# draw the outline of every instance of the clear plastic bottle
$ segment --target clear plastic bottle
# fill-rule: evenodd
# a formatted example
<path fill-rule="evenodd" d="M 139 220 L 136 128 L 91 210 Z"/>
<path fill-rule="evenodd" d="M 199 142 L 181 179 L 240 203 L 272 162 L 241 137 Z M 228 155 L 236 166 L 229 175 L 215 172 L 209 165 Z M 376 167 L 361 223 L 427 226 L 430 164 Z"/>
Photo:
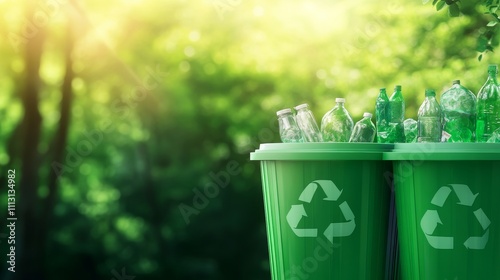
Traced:
<path fill-rule="evenodd" d="M 345 100 L 344 98 L 336 98 L 336 105 L 323 116 L 321 124 L 321 131 L 323 138 L 324 142 L 348 142 L 351 135 L 354 123 L 351 117 L 348 112 L 344 106 Z"/>
<path fill-rule="evenodd" d="M 382 143 L 386 143 L 387 141 L 388 121 L 389 99 L 386 92 L 386 88 L 380 88 L 379 95 L 376 100 L 375 112 L 376 118 L 377 140 L 377 142 Z"/>
<path fill-rule="evenodd" d="M 435 97 L 435 91 L 431 89 L 426 89 L 425 94 L 425 99 L 423 103 L 420 107 L 418 113 L 418 123 L 417 121 L 418 129 L 418 142 L 440 142 L 442 134 L 442 123 L 441 125 L 442 113 L 441 108 L 437 101 Z"/>
<path fill-rule="evenodd" d="M 460 84 L 460 80 L 456 80 L 452 82 L 452 87 L 444 92 L 441 96 L 441 105 L 443 116 L 443 131 L 442 142 L 473 142 L 475 137 L 476 115 L 476 97 L 472 92 Z"/>
<path fill-rule="evenodd" d="M 388 136 L 388 143 L 405 143 L 404 124 L 403 126 L 405 111 L 405 102 L 402 93 L 402 89 L 401 85 L 396 85 L 394 91 L 389 100 L 389 106 L 388 117 L 389 121 Z"/>
<path fill-rule="evenodd" d="M 485 83 L 479 91 L 477 98 L 477 111 L 476 134 L 476 142 L 486 142 L 492 135 L 494 131 L 500 127 L 500 92 L 497 78 L 498 72 L 497 65 L 489 65 L 488 70 L 488 77 Z"/>
<path fill-rule="evenodd" d="M 295 109 L 297 112 L 295 118 L 298 125 L 302 132 L 303 137 L 305 142 L 322 142 L 322 138 L 321 133 L 318 126 L 313 114 L 309 109 L 307 104 L 302 104 L 295 107 Z"/>
<path fill-rule="evenodd" d="M 283 143 L 291 143 L 304 142 L 303 136 L 301 131 L 296 122 L 293 114 L 291 109 L 287 108 L 279 111 L 276 113 L 278 118 L 279 125 L 280 137 Z"/>
<path fill-rule="evenodd" d="M 375 138 L 376 133 L 376 129 L 375 126 L 371 120 L 372 114 L 367 112 L 365 112 L 362 119 L 356 123 L 353 129 L 349 142 L 372 142 Z"/>

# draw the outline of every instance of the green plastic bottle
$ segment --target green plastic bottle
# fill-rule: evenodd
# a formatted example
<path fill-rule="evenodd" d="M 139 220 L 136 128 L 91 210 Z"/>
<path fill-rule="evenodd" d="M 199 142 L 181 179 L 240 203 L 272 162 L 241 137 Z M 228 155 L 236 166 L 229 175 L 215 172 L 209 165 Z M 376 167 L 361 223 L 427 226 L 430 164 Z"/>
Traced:
<path fill-rule="evenodd" d="M 500 91 L 497 79 L 498 71 L 497 65 L 489 65 L 488 70 L 488 77 L 485 83 L 479 91 L 477 98 L 477 111 L 476 134 L 476 138 L 477 142 L 487 142 L 494 131 L 500 127 Z"/>
<path fill-rule="evenodd" d="M 329 111 L 323 116 L 321 124 L 321 133 L 323 137 L 323 141 L 328 142 L 348 142 L 352 132 L 353 126 L 353 120 L 344 106 L 345 100 L 344 98 L 336 98 L 336 105 Z"/>
<path fill-rule="evenodd" d="M 440 142 L 442 134 L 442 123 L 441 125 L 442 113 L 441 108 L 437 101 L 435 97 L 435 91 L 431 89 L 426 89 L 425 94 L 425 99 L 419 109 L 418 114 L 418 120 L 417 124 L 418 128 L 418 142 Z"/>
<path fill-rule="evenodd" d="M 377 141 L 379 143 L 387 143 L 388 118 L 389 103 L 389 99 L 386 92 L 386 88 L 380 88 L 379 95 L 376 100 L 376 104 L 375 111 L 376 119 Z"/>
<path fill-rule="evenodd" d="M 476 97 L 472 92 L 460 84 L 460 80 L 454 80 L 451 88 L 444 92 L 441 96 L 441 105 L 443 113 L 443 141 L 452 142 L 473 142 L 475 137 L 476 115 Z"/>
<path fill-rule="evenodd" d="M 393 93 L 389 100 L 389 106 L 388 117 L 389 121 L 388 136 L 388 143 L 405 143 L 404 124 L 403 126 L 405 111 L 405 104 L 404 99 L 402 93 L 402 89 L 401 85 L 396 85 Z"/>
<path fill-rule="evenodd" d="M 367 112 L 365 112 L 362 119 L 356 123 L 353 129 L 352 133 L 350 137 L 349 142 L 373 142 L 374 138 L 375 138 L 376 130 L 375 126 L 371 120 L 372 114 Z"/>
<path fill-rule="evenodd" d="M 411 118 L 409 118 L 404 121 L 404 129 L 406 141 L 406 143 L 415 143 L 417 142 L 418 130 L 418 122 Z"/>

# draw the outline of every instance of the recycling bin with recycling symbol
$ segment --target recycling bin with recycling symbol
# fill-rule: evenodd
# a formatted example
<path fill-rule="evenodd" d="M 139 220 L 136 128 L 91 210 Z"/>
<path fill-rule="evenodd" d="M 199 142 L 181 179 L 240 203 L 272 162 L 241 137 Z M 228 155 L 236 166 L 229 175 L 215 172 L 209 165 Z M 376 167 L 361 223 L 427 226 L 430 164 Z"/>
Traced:
<path fill-rule="evenodd" d="M 395 250 L 394 241 L 395 234 L 389 234 L 395 226 L 394 221 L 390 221 L 391 198 L 390 177 L 392 173 L 390 162 L 382 160 L 384 151 L 389 151 L 393 146 L 389 144 L 362 143 L 277 143 L 275 144 L 262 144 L 258 150 L 251 154 L 251 160 L 260 160 L 262 177 L 271 271 L 273 280 L 297 280 L 302 279 L 317 280 L 340 279 L 392 279 Z"/>
<path fill-rule="evenodd" d="M 414 144 L 395 144 L 394 150 L 384 155 L 384 159 L 393 161 L 394 167 L 393 179 L 395 187 L 400 250 L 402 279 L 417 280 L 447 279 L 452 280 L 479 279 L 500 279 L 500 145 L 493 143 L 418 143 Z"/>

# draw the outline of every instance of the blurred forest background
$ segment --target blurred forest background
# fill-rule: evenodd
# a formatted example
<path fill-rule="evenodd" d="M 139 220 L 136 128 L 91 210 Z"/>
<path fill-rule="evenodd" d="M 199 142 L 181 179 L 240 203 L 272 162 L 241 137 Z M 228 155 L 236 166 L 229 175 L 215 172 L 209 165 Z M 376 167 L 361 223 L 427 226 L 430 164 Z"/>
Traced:
<path fill-rule="evenodd" d="M 279 141 L 275 111 L 308 102 L 318 121 L 333 106 L 335 97 L 346 97 L 346 107 L 357 122 L 365 111 L 372 112 L 379 87 L 387 87 L 389 94 L 396 84 L 402 84 L 407 107 L 406 117 L 415 118 L 426 88 L 434 88 L 440 94 L 456 78 L 475 93 L 486 79 L 487 64 L 500 62 L 499 54 L 489 52 L 478 62 L 476 48 L 477 40 L 489 20 L 471 1 L 461 1 L 463 15 L 449 19 L 446 9 L 437 12 L 431 4 L 423 5 L 421 1 L 393 0 L 297 0 L 293 1 L 231 0 L 132 0 L 128 1 L 34 0 L 14 1 L 0 0 L 0 221 L 7 223 L 7 169 L 16 169 L 16 274 L 8 272 L 6 260 L 1 264 L 1 279 L 154 279 L 270 279 L 259 164 L 249 161 L 249 154 L 261 143 Z M 8 227 L 0 228 L 0 260 L 6 259 Z"/>

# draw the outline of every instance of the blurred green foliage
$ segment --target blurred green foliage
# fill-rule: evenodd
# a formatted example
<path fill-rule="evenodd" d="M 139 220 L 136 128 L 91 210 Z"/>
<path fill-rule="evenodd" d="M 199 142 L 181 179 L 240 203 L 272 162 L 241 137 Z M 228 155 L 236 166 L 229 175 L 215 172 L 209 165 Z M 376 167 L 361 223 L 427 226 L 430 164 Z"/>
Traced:
<path fill-rule="evenodd" d="M 481 14 L 486 15 L 485 19 L 487 18 L 489 21 L 483 23 L 482 27 L 476 27 L 477 31 L 477 41 L 476 50 L 480 53 L 477 60 L 481 61 L 485 53 L 494 51 L 494 48 L 498 46 L 499 40 L 497 25 L 500 21 L 500 17 L 497 12 L 500 4 L 499 0 L 464 1 L 457 0 L 433 0 L 432 4 L 438 12 L 447 6 L 448 14 L 451 17 L 459 17 L 461 14 L 472 17 L 480 17 Z M 425 4 L 431 1 L 429 0 L 421 0 Z"/>
<path fill-rule="evenodd" d="M 476 93 L 486 78 L 486 64 L 500 61 L 497 53 L 487 53 L 479 63 L 476 58 L 476 37 L 487 19 L 461 10 L 463 15 L 452 19 L 417 2 L 399 0 L 389 1 L 325 1 L 236 1 L 216 0 L 196 1 L 174 0 L 152 1 L 81 1 L 79 10 L 75 11 L 73 2 L 61 0 L 50 13 L 46 23 L 47 35 L 42 58 L 39 108 L 43 117 L 41 141 L 38 145 L 40 176 L 37 192 L 40 200 L 48 195 L 47 176 L 53 170 L 52 143 L 60 117 L 60 92 L 64 71 L 65 14 L 71 13 L 76 22 L 72 59 L 76 76 L 72 83 L 73 92 L 69 136 L 58 184 L 57 201 L 50 224 L 45 225 L 48 233 L 46 257 L 39 260 L 46 267 L 47 279 L 112 279 L 122 268 L 139 279 L 269 279 L 269 270 L 259 165 L 249 161 L 249 154 L 261 143 L 279 141 L 275 111 L 308 102 L 318 121 L 334 104 L 335 97 L 346 97 L 346 107 L 357 122 L 365 111 L 372 112 L 379 87 L 387 87 L 390 94 L 397 83 L 402 85 L 407 108 L 406 118 L 415 118 L 427 87 L 442 93 L 456 79 Z M 14 44 L 11 36 L 21 36 L 27 20 L 22 16 L 23 6 L 11 1 L 0 1 L 0 35 L 2 39 L 0 67 L 0 177 L 4 183 L 7 168 L 16 168 L 21 175 L 17 128 L 24 114 L 19 96 L 25 69 L 23 43 Z M 186 220 L 179 208 L 183 204 L 192 207 L 196 194 L 215 182 L 212 174 L 225 172 L 229 162 L 236 162 L 240 171 L 228 179 L 229 184 Z M 3 182 L 0 189 L 0 207 L 7 209 L 7 191 Z M 47 1 L 39 1 L 39 9 L 46 9 Z M 6 252 L 6 242 L 1 242 L 1 253 Z"/>

